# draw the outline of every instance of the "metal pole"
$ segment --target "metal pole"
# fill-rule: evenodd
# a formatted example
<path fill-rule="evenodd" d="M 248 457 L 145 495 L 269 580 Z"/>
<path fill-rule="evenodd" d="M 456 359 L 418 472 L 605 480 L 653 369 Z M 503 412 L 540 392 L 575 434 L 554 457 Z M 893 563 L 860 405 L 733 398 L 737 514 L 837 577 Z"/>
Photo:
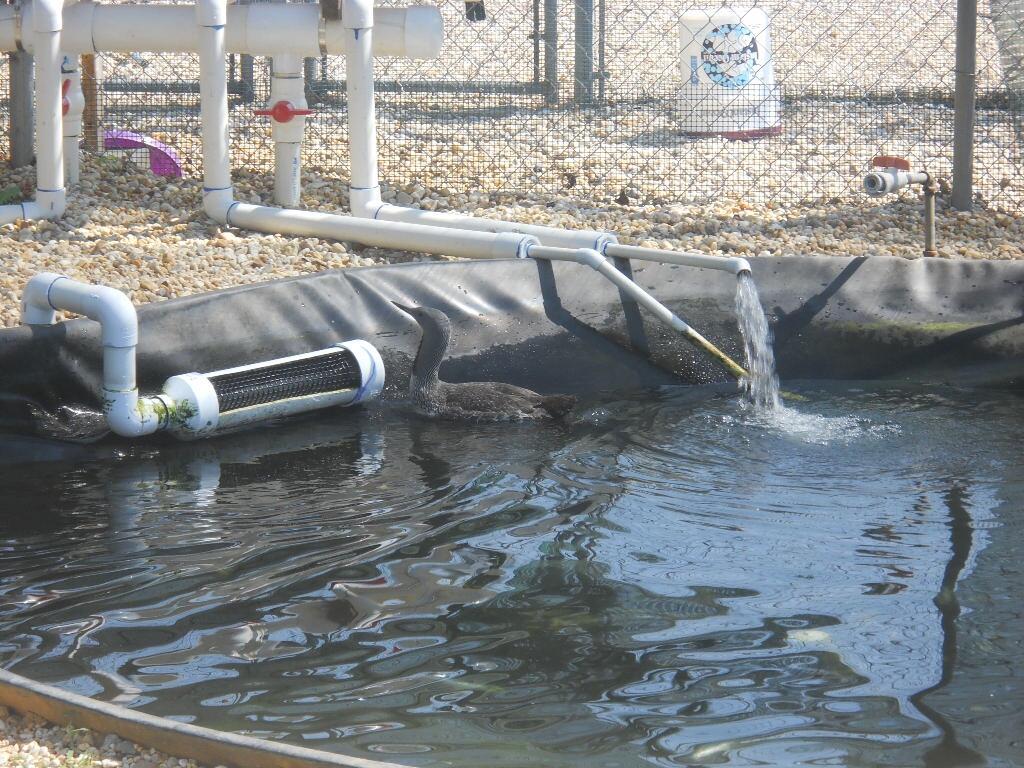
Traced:
<path fill-rule="evenodd" d="M 957 11 L 955 78 L 954 151 L 951 205 L 955 210 L 970 211 L 973 206 L 973 151 L 976 91 L 976 68 L 977 0 L 957 0 Z"/>
<path fill-rule="evenodd" d="M 577 104 L 588 105 L 594 102 L 594 0 L 575 0 L 575 38 L 574 99 Z"/>
<path fill-rule="evenodd" d="M 544 0 L 544 78 L 546 89 L 546 103 L 551 104 L 557 104 L 559 99 L 558 58 L 558 0 Z"/>
<path fill-rule="evenodd" d="M 253 56 L 245 54 L 241 54 L 239 60 L 239 78 L 241 85 L 242 98 L 241 99 L 243 103 L 251 103 L 255 101 L 255 60 Z"/>
<path fill-rule="evenodd" d="M 103 150 L 102 124 L 99 88 L 100 63 L 95 54 L 86 54 L 81 57 L 82 86 L 85 105 L 83 113 L 83 124 L 84 146 L 87 151 L 95 153 Z"/>
<path fill-rule="evenodd" d="M 34 122 L 33 59 L 30 54 L 23 52 L 14 52 L 9 56 L 10 88 L 10 137 L 11 165 L 16 168 L 31 165 L 34 155 Z"/>
<path fill-rule="evenodd" d="M 606 74 L 606 0 L 599 0 L 598 11 L 599 16 L 598 27 L 598 57 L 597 66 L 598 88 L 598 97 L 599 103 L 603 105 L 605 102 Z"/>

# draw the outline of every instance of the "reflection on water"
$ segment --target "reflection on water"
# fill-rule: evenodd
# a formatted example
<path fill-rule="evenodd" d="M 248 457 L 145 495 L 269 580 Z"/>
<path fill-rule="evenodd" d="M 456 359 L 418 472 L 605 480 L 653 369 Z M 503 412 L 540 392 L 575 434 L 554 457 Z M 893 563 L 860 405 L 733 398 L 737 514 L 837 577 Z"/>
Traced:
<path fill-rule="evenodd" d="M 984 561 L 991 527 L 1020 542 L 1020 521 L 1001 512 L 1020 503 L 1020 485 L 1011 483 L 1024 433 L 1024 404 L 1002 395 L 873 386 L 828 392 L 808 388 L 782 424 L 713 391 L 690 387 L 581 406 L 576 423 L 558 426 L 441 424 L 386 412 L 346 413 L 204 443 L 139 449 L 106 462 L 1 466 L 4 516 L 0 554 L 0 652 L 7 668 L 90 695 L 209 725 L 415 765 L 608 766 L 819 762 L 960 765 L 1012 747 L 1014 737 L 980 718 L 953 720 L 935 704 L 937 695 L 984 701 L 990 692 L 956 667 L 964 609 L 957 590 Z M 1020 594 L 1019 569 L 1002 583 L 1007 595 Z"/>

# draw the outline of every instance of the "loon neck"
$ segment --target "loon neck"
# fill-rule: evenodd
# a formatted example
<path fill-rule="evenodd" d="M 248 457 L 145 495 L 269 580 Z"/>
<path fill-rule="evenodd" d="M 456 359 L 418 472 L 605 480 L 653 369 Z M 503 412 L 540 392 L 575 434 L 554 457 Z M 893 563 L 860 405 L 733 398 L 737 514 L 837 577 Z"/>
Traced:
<path fill-rule="evenodd" d="M 449 348 L 451 334 L 450 325 L 442 314 L 442 319 L 430 316 L 418 319 L 422 329 L 422 335 L 413 366 L 410 387 L 413 392 L 420 392 L 437 386 L 439 382 L 439 368 Z"/>

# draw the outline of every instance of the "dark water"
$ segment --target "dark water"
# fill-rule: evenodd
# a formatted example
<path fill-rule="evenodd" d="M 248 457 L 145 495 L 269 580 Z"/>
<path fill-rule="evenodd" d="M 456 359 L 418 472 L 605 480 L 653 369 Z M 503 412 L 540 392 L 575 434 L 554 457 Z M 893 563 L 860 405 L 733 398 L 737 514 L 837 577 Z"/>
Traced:
<path fill-rule="evenodd" d="M 689 387 L 580 407 L 577 422 L 563 426 L 441 424 L 390 411 L 336 415 L 199 444 L 137 449 L 101 462 L 0 465 L 0 659 L 7 668 L 81 693 L 202 724 L 414 765 L 591 766 L 794 764 L 905 765 L 1022 764 L 1024 536 L 1022 532 L 1024 399 L 1008 393 L 848 384 L 798 387 L 789 408 L 761 417 L 724 392 Z"/>

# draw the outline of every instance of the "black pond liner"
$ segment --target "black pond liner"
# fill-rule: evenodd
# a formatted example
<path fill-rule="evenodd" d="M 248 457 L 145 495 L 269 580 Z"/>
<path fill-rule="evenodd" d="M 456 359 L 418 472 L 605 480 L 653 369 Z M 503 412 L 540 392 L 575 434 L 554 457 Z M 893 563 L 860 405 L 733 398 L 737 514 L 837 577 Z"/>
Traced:
<path fill-rule="evenodd" d="M 364 338 L 379 347 L 388 372 L 384 398 L 402 398 L 419 328 L 390 302 L 437 307 L 452 317 L 455 342 L 441 375 L 451 381 L 484 380 L 506 381 L 547 393 L 588 393 L 635 390 L 663 385 L 727 383 L 730 377 L 716 364 L 629 301 L 596 272 L 576 264 L 515 260 L 413 264 L 332 271 L 139 306 L 138 370 L 141 393 L 155 393 L 169 375 L 217 370 L 319 349 L 347 339 Z M 774 328 L 777 363 L 782 379 L 911 379 L 936 382 L 961 381 L 982 385 L 1024 388 L 1024 262 L 927 259 L 802 257 L 751 259 L 755 281 Z M 52 326 L 0 330 L 0 434 L 52 436 L 65 413 L 99 410 L 102 353 L 97 322 L 80 319 Z M 635 262 L 631 269 L 637 281 L 736 360 L 743 360 L 734 309 L 735 281 L 726 272 Z"/>
<path fill-rule="evenodd" d="M 166 377 L 183 372 L 216 370 L 319 349 L 349 338 L 365 338 L 380 349 L 388 371 L 384 399 L 402 399 L 419 330 L 391 301 L 437 307 L 452 317 L 456 344 L 441 376 L 453 381 L 498 379 L 547 392 L 586 394 L 684 384 L 731 384 L 727 373 L 621 296 L 604 278 L 583 266 L 527 261 L 427 263 L 337 271 L 231 289 L 140 307 L 139 381 L 143 393 L 157 391 Z M 1024 394 L 1024 262 L 917 260 L 874 258 L 768 258 L 751 260 L 760 295 L 773 323 L 778 364 L 782 379 L 890 379 L 1000 387 Z M 52 436 L 95 437 L 103 422 L 98 416 L 102 356 L 97 323 L 80 319 L 46 328 L 17 328 L 0 331 L 0 461 L 101 458 L 122 441 L 112 438 L 94 446 L 54 441 Z M 59 723 L 92 727 L 182 756 L 246 766 L 386 765 L 188 726 L 77 696 L 0 671 L 0 702 Z M 639 263 L 631 266 L 637 281 L 733 357 L 743 358 L 734 312 L 735 281 L 723 272 Z M 199 444 L 164 444 L 170 454 L 202 450 Z M 316 421 L 303 428 L 304 439 L 316 438 Z"/>

